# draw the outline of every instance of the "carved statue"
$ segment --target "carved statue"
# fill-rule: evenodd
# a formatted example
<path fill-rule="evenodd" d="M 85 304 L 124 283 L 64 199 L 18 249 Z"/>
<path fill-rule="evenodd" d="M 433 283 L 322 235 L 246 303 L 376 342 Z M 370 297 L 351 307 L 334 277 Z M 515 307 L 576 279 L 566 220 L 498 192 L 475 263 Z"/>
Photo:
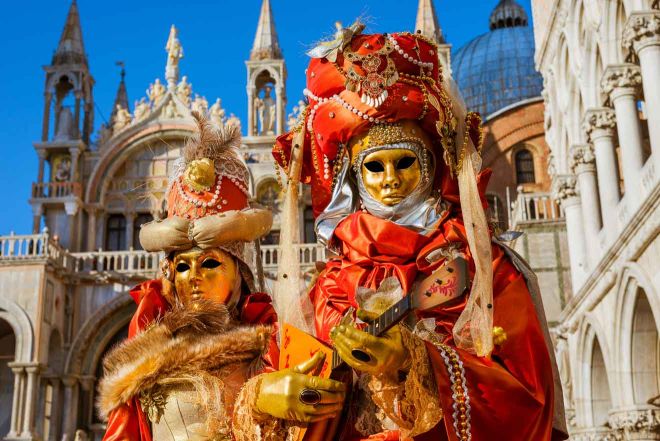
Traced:
<path fill-rule="evenodd" d="M 177 85 L 176 89 L 176 93 L 178 97 L 184 104 L 184 105 L 189 106 L 190 104 L 192 92 L 192 88 L 191 84 L 187 80 L 187 76 L 183 75 L 181 82 Z"/>
<path fill-rule="evenodd" d="M 225 111 L 221 105 L 221 101 L 218 97 L 215 102 L 210 109 L 210 118 L 218 127 L 222 127 L 224 125 L 225 115 Z"/>
<path fill-rule="evenodd" d="M 75 433 L 74 441 L 88 441 L 88 436 L 86 432 L 81 429 L 77 429 Z"/>
<path fill-rule="evenodd" d="M 299 100 L 296 106 L 293 107 L 293 111 L 288 115 L 287 120 L 287 129 L 292 130 L 298 124 L 300 117 L 306 108 L 306 104 L 301 100 Z"/>
<path fill-rule="evenodd" d="M 241 127 L 241 123 L 239 118 L 237 117 L 232 113 L 225 123 L 225 125 L 229 126 L 230 125 L 236 126 L 239 130 L 240 132 Z"/>
<path fill-rule="evenodd" d="M 197 95 L 196 95 L 194 100 L 193 101 L 191 106 L 191 110 L 196 111 L 202 115 L 206 115 L 208 111 L 208 102 L 205 97 Z"/>
<path fill-rule="evenodd" d="M 169 118 L 171 119 L 176 117 L 179 115 L 178 112 L 176 105 L 172 99 L 170 99 L 170 100 L 165 107 L 163 111 L 163 115 L 165 118 Z"/>
<path fill-rule="evenodd" d="M 57 127 L 57 131 L 55 136 L 55 140 L 68 140 L 73 138 L 74 132 L 74 125 L 73 116 L 71 111 L 69 107 L 61 107 L 61 108 L 58 114 Z"/>
<path fill-rule="evenodd" d="M 114 119 L 112 129 L 113 127 L 113 133 L 116 133 L 121 130 L 127 126 L 131 123 L 131 116 L 127 109 L 120 106 L 122 105 L 117 104 L 116 111 Z"/>
<path fill-rule="evenodd" d="M 172 24 L 170 31 L 169 37 L 165 48 L 168 54 L 166 69 L 166 78 L 170 89 L 175 87 L 179 72 L 178 67 L 179 60 L 184 57 L 182 46 L 178 38 L 178 32 L 175 26 Z"/>
<path fill-rule="evenodd" d="M 140 121 L 146 117 L 146 116 L 149 112 L 149 105 L 146 101 L 145 98 L 141 98 L 140 100 L 135 102 L 134 109 L 134 115 L 135 121 Z"/>
<path fill-rule="evenodd" d="M 274 127 L 276 116 L 276 102 L 271 96 L 272 87 L 267 85 L 264 89 L 264 94 L 263 98 L 256 97 L 255 102 L 255 106 L 257 110 L 259 123 L 259 128 L 258 135 L 274 135 Z"/>
<path fill-rule="evenodd" d="M 155 105 L 158 105 L 164 96 L 166 91 L 165 87 L 157 77 L 154 82 L 149 87 L 146 93 L 149 99 L 149 101 Z"/>

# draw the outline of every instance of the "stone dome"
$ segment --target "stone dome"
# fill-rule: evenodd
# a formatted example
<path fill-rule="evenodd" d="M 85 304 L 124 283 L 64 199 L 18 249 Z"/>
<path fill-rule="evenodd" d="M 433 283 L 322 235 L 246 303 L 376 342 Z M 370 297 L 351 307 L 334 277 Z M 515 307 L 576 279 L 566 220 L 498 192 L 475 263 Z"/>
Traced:
<path fill-rule="evenodd" d="M 534 69 L 534 53 L 535 49 L 533 31 L 528 25 L 528 20 L 524 9 L 514 0 L 501 0 L 490 16 L 490 31 L 473 39 L 454 53 L 452 61 L 453 76 L 465 98 L 469 110 L 477 111 L 485 118 L 503 108 L 520 101 L 540 96 L 543 88 L 542 76 Z"/>

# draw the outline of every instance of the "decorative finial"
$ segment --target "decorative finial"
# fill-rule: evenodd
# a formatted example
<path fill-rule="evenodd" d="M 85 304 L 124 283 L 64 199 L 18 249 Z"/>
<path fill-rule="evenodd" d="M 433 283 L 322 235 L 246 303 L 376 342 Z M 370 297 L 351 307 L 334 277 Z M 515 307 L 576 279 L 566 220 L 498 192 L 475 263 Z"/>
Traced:
<path fill-rule="evenodd" d="M 165 49 L 168 54 L 165 76 L 168 84 L 168 89 L 173 90 L 176 86 L 178 80 L 179 74 L 178 64 L 180 59 L 184 57 L 183 49 L 178 38 L 178 31 L 174 25 L 172 25 Z"/>

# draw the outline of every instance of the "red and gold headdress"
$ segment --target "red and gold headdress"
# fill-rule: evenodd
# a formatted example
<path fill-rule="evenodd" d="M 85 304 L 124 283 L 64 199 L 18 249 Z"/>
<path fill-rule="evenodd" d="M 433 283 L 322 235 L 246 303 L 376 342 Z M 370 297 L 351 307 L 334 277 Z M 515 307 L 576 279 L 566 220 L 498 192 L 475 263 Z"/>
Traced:
<path fill-rule="evenodd" d="M 443 81 L 437 46 L 420 34 L 405 33 L 362 35 L 363 25 L 357 23 L 349 28 L 339 29 L 334 41 L 322 43 L 308 53 L 312 58 L 307 70 L 307 88 L 305 92 L 309 102 L 298 127 L 291 132 L 278 137 L 273 152 L 276 161 L 294 181 L 298 175 L 296 166 L 291 173 L 289 169 L 291 161 L 302 156 L 300 180 L 311 185 L 312 204 L 316 217 L 323 212 L 331 201 L 334 186 L 347 161 L 342 160 L 348 153 L 349 141 L 379 125 L 392 125 L 404 120 L 415 120 L 428 136 L 434 161 L 434 187 L 445 201 L 460 205 L 465 225 L 468 244 L 476 269 L 469 299 L 454 328 L 454 338 L 459 346 L 481 355 L 488 355 L 492 349 L 492 269 L 489 231 L 482 205 L 483 190 L 477 184 L 477 171 L 480 167 L 478 154 L 481 144 L 480 116 L 467 112 L 458 92 L 450 81 Z M 302 147 L 302 154 L 292 154 L 296 147 Z M 287 188 L 293 188 L 290 180 Z"/>
<path fill-rule="evenodd" d="M 141 226 L 140 241 L 145 250 L 169 252 L 197 247 L 204 249 L 217 247 L 225 249 L 241 260 L 246 260 L 243 254 L 245 243 L 259 238 L 268 233 L 272 223 L 271 210 L 249 207 L 249 171 L 240 159 L 237 150 L 241 139 L 240 128 L 230 124 L 218 129 L 197 113 L 192 112 L 199 128 L 196 135 L 191 137 L 183 149 L 183 156 L 171 179 L 168 195 L 168 215 L 167 219 L 154 221 Z"/>
<path fill-rule="evenodd" d="M 433 141 L 433 154 L 438 160 L 436 166 L 436 188 L 442 188 L 444 198 L 458 202 L 458 190 L 454 177 L 461 164 L 460 156 L 456 152 L 454 140 L 457 125 L 450 96 L 444 86 L 436 45 L 420 34 L 401 33 L 364 35 L 359 34 L 363 26 L 355 26 L 339 31 L 335 42 L 325 43 L 309 52 L 314 57 L 307 68 L 307 88 L 304 92 L 309 102 L 300 123 L 305 125 L 306 131 L 301 180 L 312 186 L 312 197 L 315 215 L 319 214 L 329 202 L 334 182 L 350 139 L 369 130 L 371 126 L 386 124 L 408 119 L 417 120 Z M 279 137 L 273 151 L 275 159 L 287 173 L 295 129 Z M 475 145 L 480 145 L 480 119 L 477 114 L 468 114 L 468 122 Z"/>

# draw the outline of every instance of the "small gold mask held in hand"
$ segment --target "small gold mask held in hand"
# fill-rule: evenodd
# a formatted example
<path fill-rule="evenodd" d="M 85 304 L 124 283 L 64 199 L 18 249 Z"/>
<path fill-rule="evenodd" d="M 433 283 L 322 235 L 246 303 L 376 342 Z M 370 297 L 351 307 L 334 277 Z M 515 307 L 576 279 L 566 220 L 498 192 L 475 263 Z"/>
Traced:
<path fill-rule="evenodd" d="M 230 254 L 218 248 L 204 250 L 197 248 L 176 253 L 173 260 L 174 282 L 177 296 L 180 302 L 186 307 L 201 299 L 222 303 L 229 301 L 238 282 L 239 275 L 236 262 Z"/>
<path fill-rule="evenodd" d="M 384 149 L 374 151 L 365 157 L 360 171 L 365 188 L 374 199 L 387 206 L 393 206 L 398 204 L 415 190 L 421 179 L 421 168 L 419 160 L 413 151 L 405 149 Z"/>

